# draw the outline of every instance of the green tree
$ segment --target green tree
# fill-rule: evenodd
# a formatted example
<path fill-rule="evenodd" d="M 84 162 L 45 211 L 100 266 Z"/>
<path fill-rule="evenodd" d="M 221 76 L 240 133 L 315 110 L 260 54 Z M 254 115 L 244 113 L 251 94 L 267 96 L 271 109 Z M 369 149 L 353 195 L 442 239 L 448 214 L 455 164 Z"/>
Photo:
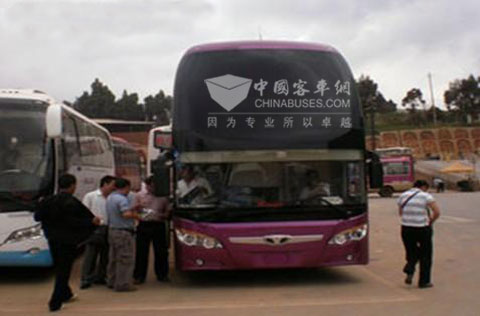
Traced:
<path fill-rule="evenodd" d="M 73 107 L 78 111 L 87 116 L 93 118 L 112 118 L 112 113 L 114 113 L 115 96 L 106 85 L 104 85 L 97 77 L 91 85 L 91 94 L 86 91 L 73 103 Z"/>
<path fill-rule="evenodd" d="M 412 89 L 408 91 L 406 95 L 402 100 L 402 106 L 407 107 L 411 121 L 414 125 L 423 124 L 425 123 L 425 111 L 422 111 L 422 113 L 418 113 L 417 108 L 424 107 L 427 102 L 423 99 L 423 95 L 420 89 L 416 88 L 412 88 Z"/>
<path fill-rule="evenodd" d="M 383 95 L 378 89 L 378 85 L 368 76 L 361 75 L 356 84 L 359 94 L 360 100 L 365 114 L 373 110 L 375 112 L 382 113 L 395 112 L 397 107 L 396 103 L 391 100 L 387 101 Z"/>
<path fill-rule="evenodd" d="M 173 100 L 171 96 L 167 96 L 161 89 L 155 96 L 148 96 L 144 99 L 145 109 L 145 115 L 147 120 L 157 122 L 157 125 L 166 125 L 169 123 Z"/>
<path fill-rule="evenodd" d="M 370 131 L 370 135 L 372 136 L 376 134 L 376 129 L 375 125 L 376 120 L 377 112 L 380 112 L 386 108 L 386 101 L 382 94 L 378 90 L 378 85 L 371 79 L 367 76 L 361 75 L 359 79 L 356 83 L 359 96 L 360 100 L 365 116 L 369 118 L 365 129 Z M 371 145 L 373 145 L 373 149 L 377 148 L 375 142 Z"/>
<path fill-rule="evenodd" d="M 478 119 L 478 115 L 480 112 L 480 77 L 476 78 L 472 75 L 471 75 L 466 79 L 452 81 L 449 85 L 449 89 L 444 92 L 444 100 L 449 111 L 457 112 L 457 117 L 464 122 L 469 122 L 469 117 L 471 118 Z"/>
<path fill-rule="evenodd" d="M 141 104 L 138 103 L 139 99 L 138 94 L 136 93 L 129 94 L 126 90 L 124 90 L 121 98 L 117 101 L 115 105 L 116 109 L 115 114 L 115 118 L 119 119 L 128 120 L 144 120 L 144 112 Z"/>

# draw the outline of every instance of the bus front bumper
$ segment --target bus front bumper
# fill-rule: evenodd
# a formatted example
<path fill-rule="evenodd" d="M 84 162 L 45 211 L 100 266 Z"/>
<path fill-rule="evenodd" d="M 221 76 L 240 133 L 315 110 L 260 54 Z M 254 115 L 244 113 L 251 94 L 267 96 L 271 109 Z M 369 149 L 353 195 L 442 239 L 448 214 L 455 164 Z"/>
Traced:
<path fill-rule="evenodd" d="M 0 251 L 0 266 L 21 266 L 34 267 L 32 266 L 41 267 L 49 267 L 53 265 L 53 261 L 49 250 L 41 250 L 37 251 Z"/>
<path fill-rule="evenodd" d="M 338 233 L 350 228 L 366 225 L 368 216 L 364 215 L 345 221 L 318 221 L 287 223 L 257 223 L 252 225 L 244 224 L 225 224 L 205 223 L 199 224 L 180 219 L 175 222 L 177 230 L 180 226 L 185 231 L 196 232 L 203 236 L 212 236 L 223 246 L 209 249 L 199 246 L 189 246 L 179 240 L 177 235 L 175 239 L 175 255 L 176 267 L 183 271 L 206 270 L 264 269 L 313 267 L 345 265 L 367 264 L 369 260 L 368 249 L 368 232 L 362 239 L 348 242 L 341 245 L 328 242 Z M 267 245 L 256 242 L 271 236 L 275 239 L 277 236 L 313 238 L 304 242 Z M 246 237 L 235 240 L 231 236 L 239 236 Z"/>
<path fill-rule="evenodd" d="M 327 266 L 354 265 L 367 264 L 368 260 L 367 247 L 366 242 L 359 242 L 358 244 L 346 246 L 341 249 L 330 250 L 324 249 L 315 251 L 299 250 L 267 252 L 268 251 L 245 251 L 240 253 L 232 254 L 227 250 L 200 250 L 176 245 L 176 265 L 179 270 L 184 271 L 215 270 L 259 269 L 300 268 L 309 268 Z"/>

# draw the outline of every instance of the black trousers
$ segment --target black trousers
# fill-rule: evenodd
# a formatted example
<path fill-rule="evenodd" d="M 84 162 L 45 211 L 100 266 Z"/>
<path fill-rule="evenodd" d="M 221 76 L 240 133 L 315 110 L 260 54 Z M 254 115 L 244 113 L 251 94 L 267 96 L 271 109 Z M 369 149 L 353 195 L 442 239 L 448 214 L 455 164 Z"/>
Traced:
<path fill-rule="evenodd" d="M 146 279 L 148 266 L 150 244 L 153 244 L 154 260 L 154 269 L 157 279 L 163 279 L 167 277 L 169 269 L 168 262 L 168 250 L 167 231 L 166 233 L 167 226 L 165 222 L 158 222 L 140 221 L 140 222 L 137 228 L 136 241 L 136 256 L 134 274 L 134 278 L 142 281 Z"/>
<path fill-rule="evenodd" d="M 90 284 L 96 282 L 105 282 L 106 278 L 106 272 L 108 261 L 108 226 L 98 226 L 88 240 L 86 245 L 85 256 L 82 269 L 82 275 L 81 279 L 83 284 Z"/>
<path fill-rule="evenodd" d="M 408 274 L 414 274 L 417 262 L 420 262 L 420 268 L 419 285 L 430 283 L 431 279 L 431 273 L 433 250 L 433 243 L 432 239 L 433 235 L 433 231 L 431 226 L 423 227 L 412 227 L 402 226 L 401 232 L 402 238 L 406 253 L 406 259 L 407 263 L 402 271 Z"/>
<path fill-rule="evenodd" d="M 58 241 L 50 240 L 48 242 L 54 265 L 55 273 L 55 280 L 54 289 L 49 302 L 49 307 L 52 309 L 56 309 L 61 306 L 63 302 L 71 298 L 73 294 L 69 285 L 69 280 L 73 264 L 77 254 L 77 246 L 74 244 L 66 244 Z"/>

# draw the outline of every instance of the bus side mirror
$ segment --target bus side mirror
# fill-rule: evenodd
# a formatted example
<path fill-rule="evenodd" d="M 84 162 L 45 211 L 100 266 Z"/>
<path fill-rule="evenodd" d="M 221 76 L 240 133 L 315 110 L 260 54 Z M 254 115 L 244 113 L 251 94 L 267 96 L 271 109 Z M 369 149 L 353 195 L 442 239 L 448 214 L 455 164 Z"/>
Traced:
<path fill-rule="evenodd" d="M 61 137 L 62 133 L 62 109 L 61 105 L 57 104 L 53 104 L 48 106 L 46 113 L 46 131 L 47 137 L 52 138 L 57 138 Z"/>
<path fill-rule="evenodd" d="M 155 192 L 154 190 L 154 195 L 160 197 L 169 197 L 171 192 L 170 191 L 171 186 L 172 170 L 171 162 L 160 156 L 160 158 L 152 162 L 152 170 Z"/>
<path fill-rule="evenodd" d="M 155 148 L 160 150 L 163 151 L 168 151 L 172 149 L 172 139 L 171 132 L 169 131 L 155 131 L 153 137 L 154 141 L 153 144 Z"/>
<path fill-rule="evenodd" d="M 383 186 L 383 167 L 381 162 L 377 154 L 373 152 L 367 152 L 367 167 L 369 179 L 369 187 L 373 189 L 376 188 L 382 188 Z"/>

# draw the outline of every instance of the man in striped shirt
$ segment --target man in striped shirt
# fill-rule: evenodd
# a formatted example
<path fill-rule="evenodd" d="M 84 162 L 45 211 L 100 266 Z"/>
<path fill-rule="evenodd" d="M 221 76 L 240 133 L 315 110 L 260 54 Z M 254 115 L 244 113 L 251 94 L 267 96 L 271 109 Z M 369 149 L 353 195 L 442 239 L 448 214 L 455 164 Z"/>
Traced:
<path fill-rule="evenodd" d="M 433 286 L 430 279 L 432 262 L 433 243 L 432 238 L 433 234 L 432 225 L 435 220 L 440 216 L 440 210 L 432 195 L 427 192 L 429 187 L 428 183 L 424 180 L 417 180 L 414 184 L 413 188 L 403 193 L 398 200 L 399 214 L 401 217 L 401 233 L 402 239 L 406 252 L 406 258 L 407 262 L 403 270 L 407 275 L 404 283 L 411 284 L 415 270 L 416 263 L 420 261 L 420 273 L 418 285 L 421 288 L 428 288 Z"/>

